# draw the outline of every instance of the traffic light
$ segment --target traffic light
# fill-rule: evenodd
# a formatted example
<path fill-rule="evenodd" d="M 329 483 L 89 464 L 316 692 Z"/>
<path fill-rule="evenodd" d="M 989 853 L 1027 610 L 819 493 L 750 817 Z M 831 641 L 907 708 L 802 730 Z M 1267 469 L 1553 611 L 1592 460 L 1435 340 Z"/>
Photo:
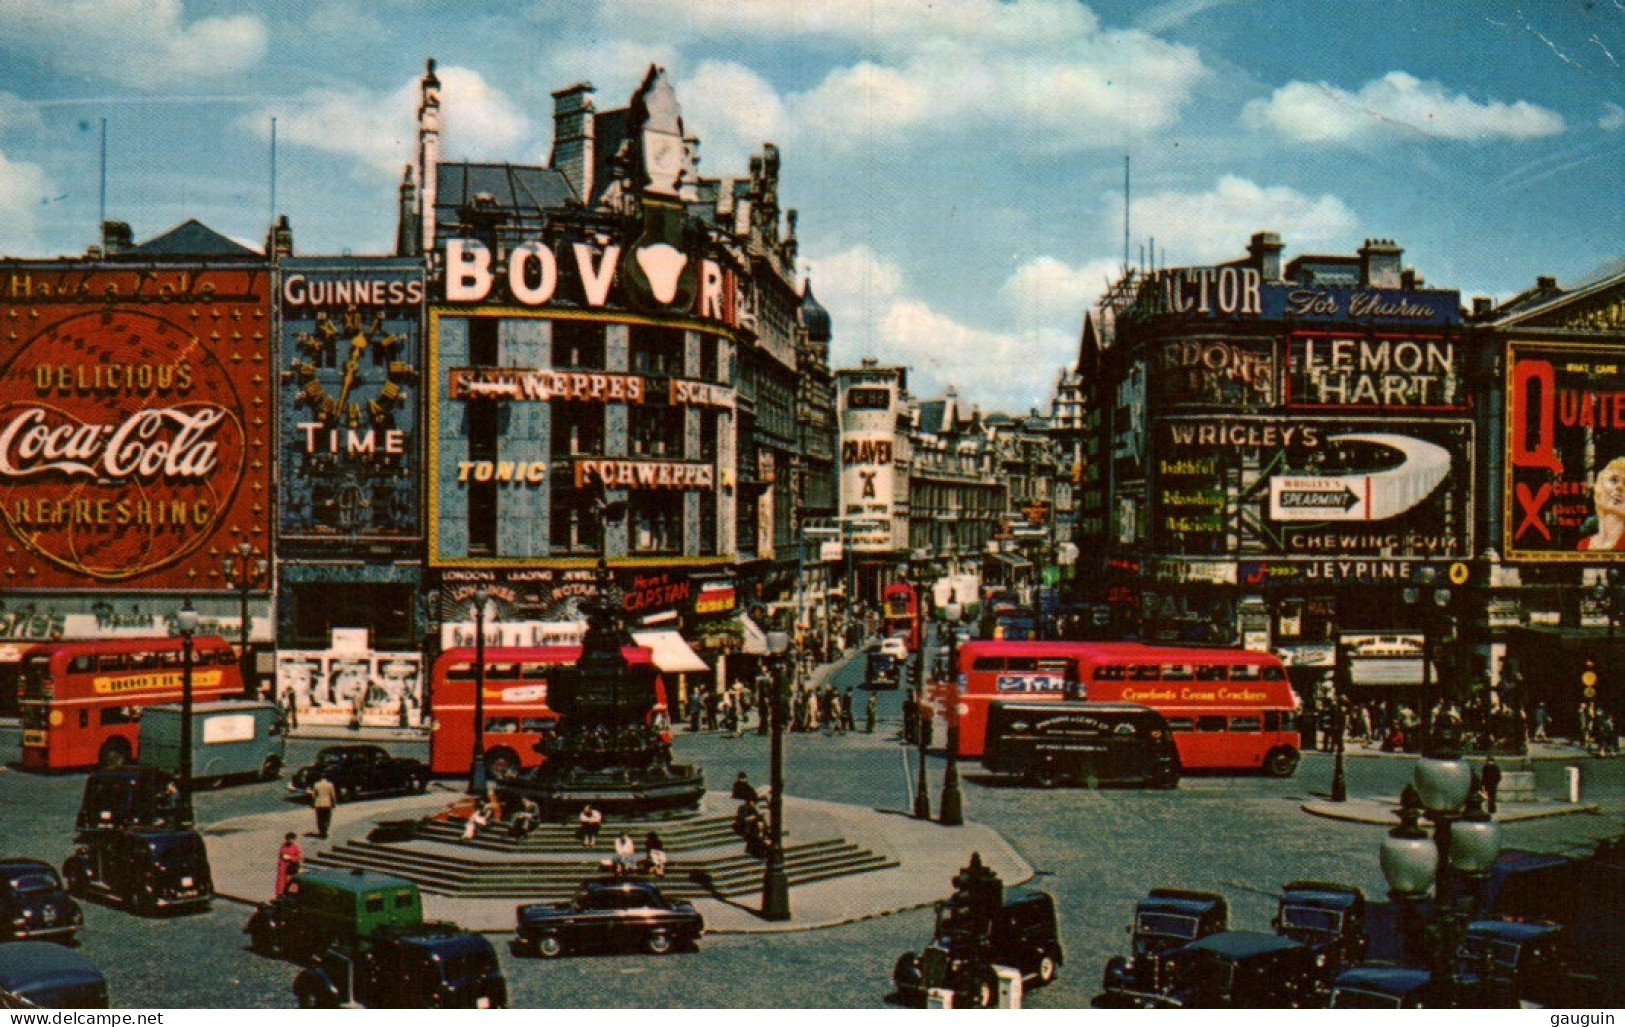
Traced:
<path fill-rule="evenodd" d="M 950 910 L 956 921 L 963 923 L 968 919 L 979 923 L 990 929 L 1002 906 L 1002 881 L 998 875 L 981 862 L 979 853 L 973 853 L 970 863 L 952 879 L 955 891 L 949 902 Z"/>

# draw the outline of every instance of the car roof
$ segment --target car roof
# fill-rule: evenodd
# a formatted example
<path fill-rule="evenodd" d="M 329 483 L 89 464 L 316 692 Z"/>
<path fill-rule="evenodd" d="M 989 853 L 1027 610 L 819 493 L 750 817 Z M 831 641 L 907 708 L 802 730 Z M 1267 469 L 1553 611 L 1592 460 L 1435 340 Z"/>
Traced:
<path fill-rule="evenodd" d="M 660 890 L 650 882 L 609 878 L 602 878 L 585 881 L 582 886 L 583 890 L 597 893 L 608 892 L 652 892 L 658 895 Z"/>
<path fill-rule="evenodd" d="M 397 887 L 416 887 L 410 880 L 373 871 L 355 869 L 345 870 L 315 868 L 303 871 L 296 877 L 301 883 L 312 882 L 349 890 L 366 890 Z"/>
<path fill-rule="evenodd" d="M 1300 905 L 1344 910 L 1357 905 L 1363 905 L 1363 894 L 1359 889 L 1344 885 L 1310 881 L 1295 881 L 1284 886 L 1282 901 Z"/>
<path fill-rule="evenodd" d="M 90 960 L 76 951 L 51 942 L 21 941 L 0 945 L 0 987 L 14 991 L 41 984 L 60 986 L 66 984 L 95 984 L 103 982 L 103 976 Z"/>
<path fill-rule="evenodd" d="M 22 871 L 29 871 L 48 870 L 54 873 L 55 869 L 52 864 L 39 860 L 25 857 L 14 857 L 10 858 L 0 859 L 0 874 L 9 874 Z"/>
<path fill-rule="evenodd" d="M 1206 951 L 1232 959 L 1241 959 L 1253 956 L 1293 949 L 1304 949 L 1302 943 L 1270 933 L 1243 931 L 1228 931 L 1210 935 L 1185 946 L 1185 951 Z"/>
<path fill-rule="evenodd" d="M 1226 908 L 1226 899 L 1222 896 L 1214 893 L 1157 888 L 1138 901 L 1137 908 L 1141 910 L 1177 912 L 1189 915 L 1201 915 L 1216 909 Z"/>
<path fill-rule="evenodd" d="M 326 755 L 338 755 L 354 753 L 382 751 L 381 747 L 376 745 L 359 743 L 346 744 L 321 747 L 318 753 L 318 757 Z"/>
<path fill-rule="evenodd" d="M 1334 988 L 1358 988 L 1398 996 L 1406 995 L 1430 984 L 1432 979 L 1431 973 L 1424 969 L 1395 966 L 1362 966 L 1342 972 L 1335 980 Z"/>
<path fill-rule="evenodd" d="M 1469 923 L 1467 930 L 1469 934 L 1487 935 L 1496 936 L 1520 942 L 1543 936 L 1558 934 L 1564 929 L 1559 924 L 1492 920 Z"/>

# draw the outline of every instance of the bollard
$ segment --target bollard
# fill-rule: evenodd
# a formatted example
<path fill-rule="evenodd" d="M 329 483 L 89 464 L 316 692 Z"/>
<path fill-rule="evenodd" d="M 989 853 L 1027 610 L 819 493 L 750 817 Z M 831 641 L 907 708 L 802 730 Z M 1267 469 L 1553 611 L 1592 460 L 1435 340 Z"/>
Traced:
<path fill-rule="evenodd" d="M 1580 768 L 1576 766 L 1571 766 L 1567 768 L 1568 790 L 1568 802 L 1577 805 L 1580 801 Z"/>
<path fill-rule="evenodd" d="M 1023 975 L 1019 969 L 1000 965 L 994 967 L 999 983 L 999 987 L 996 1008 L 1003 1009 L 1021 1009 L 1023 1002 Z"/>

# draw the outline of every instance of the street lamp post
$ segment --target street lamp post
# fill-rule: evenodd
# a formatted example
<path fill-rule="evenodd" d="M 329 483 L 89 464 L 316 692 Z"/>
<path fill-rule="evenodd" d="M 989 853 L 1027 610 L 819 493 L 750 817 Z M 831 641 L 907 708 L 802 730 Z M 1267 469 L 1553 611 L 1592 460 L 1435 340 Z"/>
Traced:
<path fill-rule="evenodd" d="M 916 654 L 917 666 L 916 738 L 918 747 L 918 768 L 913 809 L 914 819 L 931 820 L 931 813 L 926 761 L 928 748 L 927 726 L 933 721 L 927 703 L 926 684 L 927 680 L 924 633 L 922 629 L 920 645 Z M 916 616 L 920 614 L 923 604 L 924 585 L 920 579 L 911 582 L 916 596 Z"/>
<path fill-rule="evenodd" d="M 177 626 L 182 642 L 182 692 L 178 778 L 179 805 L 178 814 L 182 823 L 190 824 L 193 820 L 192 799 L 192 765 L 193 675 L 194 658 L 193 641 L 199 622 L 198 614 L 187 597 L 176 617 Z"/>
<path fill-rule="evenodd" d="M 1340 636 L 1336 645 L 1333 675 L 1333 700 L 1334 704 L 1333 727 L 1335 733 L 1333 774 L 1329 799 L 1334 802 L 1347 802 L 1347 791 L 1345 773 L 1345 753 L 1346 721 L 1343 702 L 1345 681 L 1349 669 L 1347 652 Z"/>
<path fill-rule="evenodd" d="M 222 558 L 222 568 L 225 579 L 238 593 L 240 604 L 240 632 L 239 663 L 245 694 L 252 697 L 255 693 L 250 655 L 251 622 L 249 614 L 250 591 L 265 577 L 269 569 L 268 561 L 263 557 L 256 560 L 253 556 L 253 545 L 245 539 L 235 547 L 235 554 L 229 554 Z"/>
<path fill-rule="evenodd" d="M 482 586 L 474 592 L 476 637 L 475 642 L 475 690 L 473 708 L 473 752 L 468 793 L 482 797 L 486 792 L 487 776 L 484 747 L 484 696 L 486 676 L 485 653 L 485 610 L 489 595 Z"/>
<path fill-rule="evenodd" d="M 964 823 L 963 800 L 957 763 L 960 731 L 959 705 L 960 701 L 959 676 L 957 661 L 957 629 L 964 610 L 957 600 L 957 591 L 952 591 L 943 612 L 949 635 L 948 660 L 946 766 L 940 804 L 940 823 L 945 826 L 958 826 Z"/>
<path fill-rule="evenodd" d="M 789 634 L 779 631 L 767 632 L 768 649 L 774 655 L 776 664 L 769 697 L 771 726 L 769 803 L 769 850 L 763 877 L 761 916 L 768 921 L 785 921 L 790 919 L 789 885 L 784 861 L 783 838 L 783 737 L 787 702 L 783 659 L 790 645 Z"/>
<path fill-rule="evenodd" d="M 420 725 L 426 729 L 432 726 L 432 711 L 433 695 L 431 686 L 433 664 L 439 650 L 437 628 L 440 615 L 440 594 L 438 590 L 428 589 L 421 596 L 425 628 L 421 653 L 422 665 L 419 679 L 422 692 L 420 698 Z"/>

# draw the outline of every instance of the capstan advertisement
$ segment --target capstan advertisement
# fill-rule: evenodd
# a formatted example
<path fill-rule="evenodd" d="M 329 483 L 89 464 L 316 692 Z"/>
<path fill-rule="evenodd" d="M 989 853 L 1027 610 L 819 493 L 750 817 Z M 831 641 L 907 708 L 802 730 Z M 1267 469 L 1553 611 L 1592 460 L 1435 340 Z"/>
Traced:
<path fill-rule="evenodd" d="M 0 556 L 0 589 L 94 589 L 115 582 L 133 587 L 195 591 L 221 587 L 220 555 L 245 540 L 264 553 L 270 519 L 268 274 L 261 269 L 194 267 L 123 270 L 12 265 L 0 269 L 0 530 L 7 540 Z"/>

